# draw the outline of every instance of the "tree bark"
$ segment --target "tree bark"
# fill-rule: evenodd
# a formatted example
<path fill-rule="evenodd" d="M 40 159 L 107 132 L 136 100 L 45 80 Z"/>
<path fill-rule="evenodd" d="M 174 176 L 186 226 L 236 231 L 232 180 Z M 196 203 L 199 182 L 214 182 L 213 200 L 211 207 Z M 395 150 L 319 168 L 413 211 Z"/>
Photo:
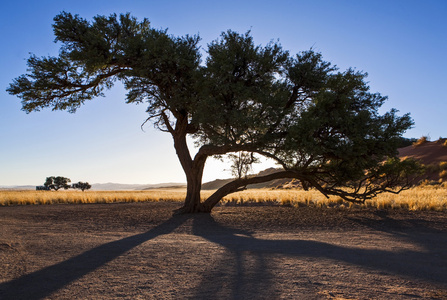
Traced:
<path fill-rule="evenodd" d="M 175 128 L 168 127 L 168 131 L 173 135 L 174 141 L 174 145 L 178 157 L 186 176 L 187 182 L 187 192 L 184 204 L 181 208 L 176 211 L 176 214 L 197 213 L 201 212 L 208 213 L 215 207 L 224 196 L 244 189 L 248 184 L 252 184 L 266 182 L 280 178 L 301 178 L 297 172 L 287 171 L 278 172 L 270 175 L 239 179 L 233 181 L 225 185 L 219 189 L 202 203 L 200 194 L 202 182 L 203 172 L 206 160 L 210 155 L 223 154 L 230 152 L 247 150 L 251 150 L 255 147 L 253 145 L 221 146 L 203 145 L 192 160 L 187 144 L 186 138 L 187 132 L 187 123 L 186 118 L 178 118 Z"/>
<path fill-rule="evenodd" d="M 201 202 L 201 196 L 200 196 L 202 181 L 203 171 L 206 159 L 198 161 L 196 160 L 193 161 L 191 169 L 185 171 L 187 179 L 187 192 L 184 204 L 182 208 L 177 212 L 182 213 L 194 213 L 203 212 L 203 205 Z"/>
<path fill-rule="evenodd" d="M 195 213 L 204 211 L 200 196 L 202 181 L 203 172 L 206 160 L 208 156 L 206 155 L 202 155 L 196 156 L 194 160 L 191 157 L 186 140 L 186 134 L 174 135 L 174 145 L 178 157 L 186 176 L 187 182 L 187 192 L 184 205 L 175 212 L 179 214 L 188 213 Z"/>

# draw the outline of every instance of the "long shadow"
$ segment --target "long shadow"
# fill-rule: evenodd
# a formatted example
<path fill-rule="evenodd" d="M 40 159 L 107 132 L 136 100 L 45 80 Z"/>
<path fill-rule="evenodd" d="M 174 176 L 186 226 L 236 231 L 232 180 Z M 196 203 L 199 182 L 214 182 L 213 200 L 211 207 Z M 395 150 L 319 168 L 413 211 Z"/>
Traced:
<path fill-rule="evenodd" d="M 273 277 L 270 273 L 266 259 L 262 252 L 258 252 L 254 257 L 247 252 L 254 249 L 250 246 L 259 242 L 252 236 L 251 232 L 225 227 L 216 222 L 212 216 L 207 214 L 195 215 L 193 218 L 193 234 L 204 238 L 213 243 L 223 246 L 230 251 L 229 255 L 225 254 L 217 265 L 211 267 L 209 272 L 204 274 L 193 299 L 218 299 L 227 298 L 230 294 L 232 299 L 248 299 L 253 298 L 253 295 L 258 295 L 262 291 L 264 295 L 268 295 L 268 299 L 276 299 L 270 279 Z M 202 288 L 206 286 L 206 290 Z"/>
<path fill-rule="evenodd" d="M 34 300 L 41 299 L 46 297 L 70 283 L 97 269 L 135 247 L 158 236 L 170 233 L 186 221 L 190 217 L 184 216 L 175 216 L 145 233 L 139 234 L 101 245 L 62 262 L 20 277 L 11 281 L 0 284 L 0 299 L 9 300 L 25 299 Z"/>
<path fill-rule="evenodd" d="M 230 252 L 229 256 L 222 258 L 221 264 L 217 267 L 221 271 L 216 273 L 216 267 L 203 276 L 202 282 L 198 286 L 194 299 L 219 298 L 221 294 L 231 294 L 233 299 L 243 299 L 252 297 L 257 294 L 260 299 L 267 295 L 271 298 L 275 298 L 275 290 L 269 268 L 270 259 L 274 256 L 282 255 L 300 258 L 322 258 L 362 267 L 367 270 L 374 270 L 418 280 L 423 280 L 447 289 L 447 253 L 441 249 L 447 244 L 447 234 L 436 234 L 430 237 L 420 238 L 418 234 L 407 233 L 405 238 L 416 241 L 424 250 L 413 250 L 393 251 L 343 247 L 323 242 L 304 240 L 269 240 L 253 238 L 250 233 L 239 231 L 229 227 L 223 226 L 214 220 L 213 216 L 195 216 L 193 223 L 193 233 L 225 248 Z M 255 263 L 250 264 L 247 268 L 244 264 L 244 255 L 248 255 Z M 432 244 L 439 244 L 433 248 Z M 365 244 L 369 243 L 365 239 Z"/>
<path fill-rule="evenodd" d="M 401 224 L 396 223 L 395 229 L 387 232 L 412 242 L 424 250 L 389 251 L 377 249 L 367 249 L 343 247 L 328 243 L 304 240 L 270 240 L 254 238 L 250 232 L 238 230 L 220 224 L 211 215 L 202 214 L 190 216 L 176 216 L 145 233 L 139 234 L 99 246 L 67 260 L 2 284 L 0 284 L 0 299 L 43 299 L 72 282 L 97 269 L 137 246 L 158 236 L 171 233 L 188 219 L 193 218 L 193 234 L 225 248 L 227 252 L 215 266 L 206 265 L 207 269 L 202 275 L 193 299 L 211 299 L 223 298 L 242 299 L 252 298 L 256 295 L 258 299 L 265 298 L 278 298 L 273 281 L 275 274 L 272 273 L 272 257 L 287 256 L 298 258 L 319 258 L 342 262 L 372 270 L 382 271 L 404 277 L 427 281 L 447 289 L 447 234 L 443 231 L 432 229 L 422 233 L 418 232 L 414 233 L 407 227 L 397 230 Z M 365 220 L 372 223 L 371 228 L 380 227 L 380 221 Z"/>
<path fill-rule="evenodd" d="M 402 220 L 395 219 L 388 210 L 379 210 L 374 212 L 375 218 L 370 218 L 364 217 L 359 218 L 351 217 L 350 220 L 370 229 L 386 234 L 391 235 L 400 240 L 414 245 L 419 248 L 423 249 L 423 253 L 425 253 L 427 258 L 431 258 L 431 263 L 438 265 L 439 268 L 444 268 L 444 274 L 447 274 L 447 229 L 445 220 L 428 220 L 420 218 L 416 216 Z M 447 278 L 443 282 L 447 284 Z"/>

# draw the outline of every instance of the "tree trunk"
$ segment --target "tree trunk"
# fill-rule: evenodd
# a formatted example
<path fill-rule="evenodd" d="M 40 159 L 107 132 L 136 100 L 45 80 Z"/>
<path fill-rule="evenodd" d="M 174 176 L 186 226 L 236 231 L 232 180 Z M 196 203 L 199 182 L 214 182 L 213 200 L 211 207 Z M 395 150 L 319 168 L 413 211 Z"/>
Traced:
<path fill-rule="evenodd" d="M 182 208 L 181 208 L 176 212 L 180 213 L 193 213 L 202 212 L 202 206 L 200 194 L 201 190 L 203 170 L 204 166 L 201 167 L 194 164 L 192 168 L 186 172 L 187 182 L 187 192 L 184 204 Z"/>
<path fill-rule="evenodd" d="M 186 176 L 187 182 L 187 192 L 184 204 L 181 208 L 176 211 L 177 214 L 192 213 L 203 212 L 203 206 L 200 195 L 202 182 L 203 171 L 207 157 L 206 155 L 199 156 L 192 160 L 186 141 L 186 135 L 182 135 L 180 136 L 174 136 L 174 145 L 178 157 Z"/>
<path fill-rule="evenodd" d="M 208 145 L 202 147 L 192 160 L 186 141 L 187 125 L 186 119 L 178 120 L 174 131 L 171 126 L 170 131 L 174 139 L 174 145 L 178 157 L 186 176 L 187 182 L 187 192 L 184 204 L 181 208 L 176 211 L 177 214 L 196 213 L 202 212 L 209 213 L 219 202 L 225 196 L 243 189 L 249 184 L 264 182 L 280 178 L 298 178 L 297 172 L 285 171 L 276 173 L 265 176 L 261 176 L 249 178 L 238 179 L 227 184 L 219 189 L 204 202 L 201 202 L 200 194 L 201 190 L 203 172 L 206 160 L 211 155 L 220 154 L 224 154 L 228 152 L 235 151 L 250 150 L 245 148 L 233 147 L 229 149 L 225 147 L 215 147 Z"/>

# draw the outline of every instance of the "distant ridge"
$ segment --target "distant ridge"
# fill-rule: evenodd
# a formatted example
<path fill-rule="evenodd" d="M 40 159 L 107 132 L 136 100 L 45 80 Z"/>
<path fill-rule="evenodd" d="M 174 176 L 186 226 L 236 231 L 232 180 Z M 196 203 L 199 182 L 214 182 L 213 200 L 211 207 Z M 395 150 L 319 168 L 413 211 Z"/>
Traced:
<path fill-rule="evenodd" d="M 92 184 L 92 190 L 103 190 L 107 191 L 112 190 L 144 190 L 162 188 L 184 187 L 186 187 L 187 186 L 183 183 L 170 183 L 148 184 L 130 184 L 110 183 L 101 183 L 97 184 Z"/>
<path fill-rule="evenodd" d="M 22 185 L 18 186 L 0 186 L 0 190 L 35 190 L 36 187 L 31 185 Z"/>
<path fill-rule="evenodd" d="M 446 173 L 447 171 L 447 139 L 440 138 L 439 140 L 431 142 L 426 141 L 418 145 L 413 145 L 398 149 L 399 153 L 399 157 L 404 158 L 412 158 L 419 161 L 427 167 L 426 173 L 421 176 L 421 179 L 425 179 L 429 181 L 445 182 L 447 179 Z"/>
<path fill-rule="evenodd" d="M 444 182 L 447 178 L 440 178 L 439 174 L 441 170 L 440 164 L 447 161 L 447 139 L 439 139 L 438 141 L 430 142 L 428 141 L 416 146 L 412 145 L 398 149 L 400 158 L 408 157 L 416 159 L 425 165 L 432 165 L 432 171 L 424 175 L 424 179 L 435 180 L 443 179 Z M 170 183 L 148 184 L 131 184 L 109 183 L 97 183 L 92 185 L 92 190 L 102 190 L 106 191 L 121 190 L 147 190 L 165 188 L 185 188 L 187 184 L 181 183 Z M 294 188 L 299 186 L 298 182 L 293 182 L 289 179 L 279 179 L 273 181 L 252 185 L 248 185 L 248 188 L 272 188 L 281 187 Z M 218 179 L 202 184 L 202 190 L 215 190 L 230 182 L 235 179 Z M 34 190 L 36 186 L 32 185 L 8 186 L 0 186 L 0 190 Z M 270 168 L 255 174 L 259 176 L 271 174 L 283 170 L 279 168 Z"/>
<path fill-rule="evenodd" d="M 202 184 L 202 189 L 205 190 L 213 190 L 217 189 L 234 180 L 234 178 L 229 178 L 231 179 L 218 179 Z M 252 189 L 267 188 L 273 188 L 286 182 L 290 181 L 290 179 L 278 179 L 276 180 L 275 180 L 263 183 L 249 185 L 246 187 Z M 258 176 L 263 176 L 275 173 L 280 171 L 284 169 L 278 168 L 268 168 L 268 169 L 261 171 L 255 175 Z"/>
<path fill-rule="evenodd" d="M 423 164 L 432 166 L 423 177 L 424 179 L 433 180 L 447 180 L 447 178 L 440 178 L 439 174 L 442 169 L 439 164 L 447 161 L 447 139 L 439 139 L 438 141 L 430 142 L 428 141 L 422 144 L 416 146 L 412 145 L 398 149 L 400 159 L 401 158 L 413 158 L 419 161 Z M 278 179 L 269 182 L 252 185 L 248 185 L 247 188 L 299 188 L 300 184 L 298 180 L 282 179 Z M 216 180 L 205 183 L 201 186 L 203 190 L 215 190 L 234 180 L 235 179 L 216 179 Z M 259 176 L 266 175 L 280 171 L 283 169 L 275 168 L 270 168 L 255 174 Z"/>
<path fill-rule="evenodd" d="M 416 146 L 409 146 L 402 148 L 398 149 L 399 153 L 399 157 L 410 157 L 415 159 L 426 165 L 434 164 L 438 164 L 442 162 L 447 161 L 447 146 L 445 145 L 446 141 L 445 139 L 441 139 L 433 142 L 426 142 Z"/>
<path fill-rule="evenodd" d="M 109 183 L 97 183 L 92 185 L 91 190 L 115 191 L 124 190 L 144 190 L 164 188 L 186 187 L 185 183 L 171 183 L 149 184 L 131 184 Z M 35 190 L 36 186 L 32 185 L 22 185 L 18 186 L 0 186 L 0 190 Z"/>

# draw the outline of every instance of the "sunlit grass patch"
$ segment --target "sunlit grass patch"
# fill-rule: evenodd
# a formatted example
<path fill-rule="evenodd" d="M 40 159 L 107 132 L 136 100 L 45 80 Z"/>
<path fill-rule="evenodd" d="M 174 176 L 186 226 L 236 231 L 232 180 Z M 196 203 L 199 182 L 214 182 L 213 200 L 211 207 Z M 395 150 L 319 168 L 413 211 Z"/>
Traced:
<path fill-rule="evenodd" d="M 93 203 L 104 203 L 127 202 L 144 202 L 167 201 L 182 201 L 185 196 L 185 191 L 169 190 L 171 191 L 83 191 L 85 192 L 77 191 L 0 191 L 0 205 L 25 205 L 48 204 L 70 204 Z"/>
<path fill-rule="evenodd" d="M 447 185 L 426 185 L 410 189 L 397 194 L 386 193 L 378 195 L 375 199 L 367 201 L 363 204 L 355 204 L 344 201 L 339 197 L 326 198 L 319 192 L 315 190 L 308 191 L 293 189 L 286 190 L 252 189 L 228 195 L 223 199 L 219 205 L 226 206 L 266 205 L 290 206 L 295 207 L 344 208 L 348 209 L 354 207 L 362 208 L 424 210 L 447 211 Z M 0 206 L 17 205 L 35 205 L 64 203 L 68 204 L 95 203 L 140 202 L 174 201 L 181 202 L 185 199 L 186 189 L 167 189 L 165 190 L 131 191 L 44 191 L 0 191 Z M 212 191 L 203 191 L 200 197 L 204 200 L 214 192 Z"/>
<path fill-rule="evenodd" d="M 420 137 L 417 141 L 413 143 L 413 146 L 418 147 L 416 146 L 420 146 L 428 142 L 429 140 L 430 139 L 426 136 L 421 136 L 423 137 Z"/>
<path fill-rule="evenodd" d="M 380 209 L 397 209 L 420 210 L 433 210 L 440 211 L 447 210 L 447 188 L 440 186 L 426 186 L 409 189 L 398 194 L 384 193 L 379 195 L 374 199 L 368 200 L 363 204 L 355 204 L 344 201 L 339 197 L 333 196 L 326 198 L 322 194 L 315 190 L 308 191 L 298 190 L 248 190 L 230 195 L 223 199 L 222 205 L 234 205 L 261 204 L 261 203 L 268 204 L 281 205 L 299 207 L 306 206 L 326 208 L 336 207 L 341 208 L 364 207 L 368 207 Z"/>

